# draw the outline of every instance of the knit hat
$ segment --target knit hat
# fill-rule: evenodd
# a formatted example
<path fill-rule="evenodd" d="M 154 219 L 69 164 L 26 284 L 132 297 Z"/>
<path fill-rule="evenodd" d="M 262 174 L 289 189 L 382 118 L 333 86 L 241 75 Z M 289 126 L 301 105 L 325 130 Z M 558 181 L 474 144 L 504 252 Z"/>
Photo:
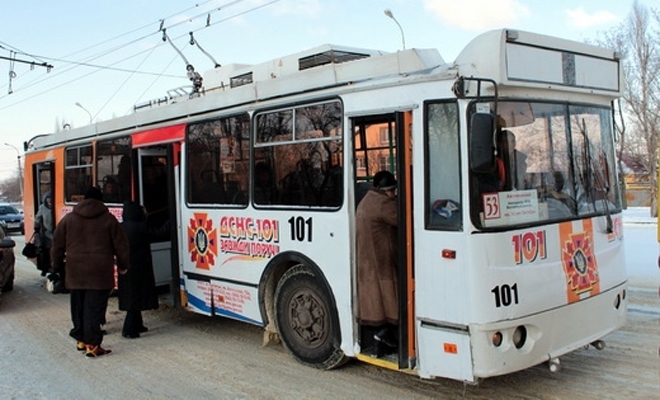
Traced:
<path fill-rule="evenodd" d="M 84 197 L 84 199 L 93 199 L 101 201 L 103 201 L 103 195 L 100 189 L 99 189 L 95 187 L 91 187 L 85 192 Z"/>
<path fill-rule="evenodd" d="M 384 170 L 377 172 L 374 177 L 373 182 L 374 187 L 381 190 L 391 190 L 396 188 L 397 183 L 393 175 L 389 171 Z"/>

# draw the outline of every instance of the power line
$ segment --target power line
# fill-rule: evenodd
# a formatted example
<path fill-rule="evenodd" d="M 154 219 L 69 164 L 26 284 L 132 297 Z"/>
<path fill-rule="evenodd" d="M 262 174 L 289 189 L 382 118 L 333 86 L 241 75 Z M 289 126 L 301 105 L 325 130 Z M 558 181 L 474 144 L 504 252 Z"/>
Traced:
<path fill-rule="evenodd" d="M 20 89 L 24 90 L 39 84 L 49 79 L 53 79 L 61 74 L 68 72 L 78 66 L 87 66 L 99 68 L 112 69 L 109 67 L 105 67 L 93 65 L 87 62 L 106 56 L 152 36 L 160 33 L 160 29 L 147 34 L 114 47 L 86 57 L 82 62 L 68 61 L 51 57 L 39 56 L 24 52 L 12 46 L 2 42 L 1 43 L 15 50 L 18 54 L 22 54 L 30 57 L 37 58 L 41 57 L 55 61 L 65 62 L 74 65 L 74 66 L 47 77 L 39 77 Z M 211 12 L 216 12 L 222 9 L 241 3 L 246 0 L 234 0 L 222 6 L 215 8 L 187 19 L 186 21 L 181 21 L 168 26 L 167 28 L 171 28 L 206 15 Z M 144 29 L 154 25 L 154 23 L 150 23 L 115 37 L 77 51 L 69 55 L 74 55 L 87 50 L 101 45 Z M 188 11 L 208 3 L 213 0 L 208 0 L 200 4 L 186 9 L 166 17 L 168 19 L 181 15 Z M 116 71 L 133 73 L 135 71 L 123 70 L 117 68 Z M 161 19 L 157 21 L 162 24 L 165 19 Z M 168 75 L 161 74 L 162 76 L 169 77 Z M 1 100 L 7 96 L 1 96 Z M 159 75 L 152 73 L 150 75 Z M 179 76 L 171 76 L 178 78 Z"/>
<path fill-rule="evenodd" d="M 65 58 L 102 45 L 154 25 L 151 23 L 130 31 L 87 47 L 69 54 Z M 124 48 L 148 37 L 158 32 L 156 31 L 149 34 L 115 47 L 115 48 L 87 57 L 85 61 L 93 60 L 112 53 L 113 52 Z M 74 67 L 62 71 L 63 74 L 73 69 L 77 66 L 87 66 L 99 68 L 111 69 L 113 68 L 93 65 L 85 62 L 81 62 L 67 61 L 62 59 L 50 58 L 53 61 L 65 62 L 74 65 Z M 24 86 L 21 90 L 25 90 L 46 80 L 54 78 L 60 75 L 59 73 L 46 78 L 40 77 Z M 37 59 L 41 57 L 27 53 L 15 47 L 0 41 L 1 44 L 14 50 L 16 53 L 25 55 Z M 169 16 L 168 18 L 174 17 L 201 6 L 197 4 L 196 5 L 185 9 Z M 117 68 L 113 70 L 133 73 L 136 71 L 122 70 Z M 214 0 L 206 0 L 202 5 Z M 162 74 L 152 74 L 165 76 Z M 5 97 L 4 95 L 0 100 Z"/>
<path fill-rule="evenodd" d="M 86 61 L 78 62 L 33 55 L 23 52 L 19 53 L 36 58 L 43 58 L 71 64 L 73 66 L 67 69 L 62 70 L 58 70 L 56 74 L 51 74 L 46 77 L 42 77 L 21 88 L 21 90 L 27 89 L 63 74 L 81 66 L 97 68 L 97 70 L 70 80 L 56 86 L 13 103 L 5 107 L 0 108 L 0 111 L 42 95 L 103 70 L 111 70 L 133 74 L 150 75 L 160 77 L 182 78 L 182 76 L 137 71 L 137 69 L 132 70 L 117 68 L 112 66 L 130 59 L 146 52 L 152 53 L 154 49 L 161 45 L 162 42 L 157 45 L 105 66 L 91 64 L 86 62 L 111 54 L 156 34 L 160 34 L 160 30 L 140 37 L 123 44 L 88 57 Z M 209 27 L 238 17 L 270 5 L 280 1 L 281 0 L 274 0 L 254 7 L 226 18 L 210 23 L 210 14 L 217 12 L 231 6 L 242 3 L 247 0 L 233 0 L 224 5 L 196 15 L 184 21 L 177 22 L 167 27 L 168 29 L 190 21 L 206 16 L 207 20 L 206 25 L 193 31 L 196 32 Z M 110 39 L 100 42 L 96 45 L 91 46 L 70 54 L 73 55 L 143 29 L 154 24 L 149 24 Z M 166 18 L 172 18 L 192 9 L 199 7 L 199 4 L 172 15 Z M 177 36 L 174 40 L 185 37 L 187 33 Z M 0 101 L 8 96 L 6 95 L 0 97 Z M 203 5 L 213 0 L 208 0 L 200 5 Z M 158 21 L 163 25 L 164 19 Z M 112 96 L 116 96 L 116 91 Z M 149 86 L 153 86 L 154 82 Z M 6 46 L 11 47 L 5 43 Z M 140 65 L 144 63 L 145 59 Z"/>

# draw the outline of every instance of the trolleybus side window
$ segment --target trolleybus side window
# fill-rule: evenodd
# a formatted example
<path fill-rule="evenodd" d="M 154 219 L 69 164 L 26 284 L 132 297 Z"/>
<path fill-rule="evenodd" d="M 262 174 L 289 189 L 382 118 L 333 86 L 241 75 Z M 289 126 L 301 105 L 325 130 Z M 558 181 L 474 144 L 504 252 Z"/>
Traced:
<path fill-rule="evenodd" d="M 93 152 L 91 144 L 85 146 L 66 148 L 65 181 L 65 200 L 68 202 L 77 202 L 82 200 L 85 192 L 92 184 L 92 158 Z"/>
<path fill-rule="evenodd" d="M 453 101 L 443 103 L 426 103 L 426 123 L 428 172 L 427 209 L 427 229 L 456 230 L 462 229 L 461 208 L 461 186 L 458 114 L 457 104 Z"/>
<path fill-rule="evenodd" d="M 323 207 L 338 207 L 342 204 L 343 194 L 343 152 L 342 107 L 339 101 L 323 103 L 261 113 L 256 116 L 256 126 L 253 188 L 254 202 L 257 206 L 266 205 L 285 205 Z"/>
<path fill-rule="evenodd" d="M 130 137 L 121 138 L 97 142 L 96 173 L 96 185 L 102 189 L 104 202 L 109 203 L 122 203 L 131 198 L 131 142 Z"/>
<path fill-rule="evenodd" d="M 187 201 L 192 204 L 211 204 L 245 206 L 247 202 L 248 179 L 249 173 L 249 117 L 246 113 L 241 115 L 207 121 L 189 125 L 187 139 Z"/>

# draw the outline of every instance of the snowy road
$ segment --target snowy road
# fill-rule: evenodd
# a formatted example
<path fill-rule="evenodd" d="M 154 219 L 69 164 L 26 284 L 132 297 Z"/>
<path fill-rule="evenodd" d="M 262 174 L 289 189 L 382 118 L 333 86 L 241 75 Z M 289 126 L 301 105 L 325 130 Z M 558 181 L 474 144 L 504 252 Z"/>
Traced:
<path fill-rule="evenodd" d="M 405 399 L 448 398 L 486 399 L 534 398 L 543 399 L 660 399 L 660 315 L 658 251 L 654 221 L 650 221 L 641 213 L 624 215 L 624 236 L 630 281 L 629 300 L 629 322 L 624 328 L 606 337 L 607 347 L 603 350 L 581 349 L 561 358 L 562 372 L 552 375 L 545 364 L 506 376 L 484 380 L 479 386 L 465 386 L 459 382 L 443 379 L 429 381 L 353 361 L 337 370 L 326 372 L 306 367 L 294 361 L 281 346 L 261 347 L 262 333 L 260 328 L 231 320 L 207 317 L 165 307 L 145 314 L 145 323 L 151 330 L 138 340 L 123 339 L 120 334 L 123 315 L 117 311 L 116 298 L 111 298 L 108 310 L 108 334 L 103 344 L 114 351 L 109 357 L 95 360 L 85 358 L 74 349 L 74 343 L 69 337 L 68 296 L 48 294 L 41 286 L 43 281 L 32 264 L 18 255 L 16 289 L 0 298 L 0 398 L 22 399 L 99 398 L 109 399 L 194 398 L 269 399 L 292 398 L 332 399 L 353 398 Z"/>
<path fill-rule="evenodd" d="M 649 208 L 631 208 L 624 211 L 624 239 L 626 259 L 626 263 L 629 279 L 629 286 L 633 287 L 657 290 L 660 285 L 660 270 L 658 266 L 659 245 L 657 239 L 657 219 L 649 217 Z"/>

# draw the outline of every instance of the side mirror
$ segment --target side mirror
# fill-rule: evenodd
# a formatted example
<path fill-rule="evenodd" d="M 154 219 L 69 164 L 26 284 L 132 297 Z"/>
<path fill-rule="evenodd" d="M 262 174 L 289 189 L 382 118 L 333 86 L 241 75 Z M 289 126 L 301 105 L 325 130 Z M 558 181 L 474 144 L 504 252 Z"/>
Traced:
<path fill-rule="evenodd" d="M 494 159 L 493 148 L 494 118 L 492 114 L 488 113 L 476 113 L 471 116 L 469 136 L 470 166 L 471 170 L 478 173 L 489 173 L 494 171 L 495 164 Z"/>

